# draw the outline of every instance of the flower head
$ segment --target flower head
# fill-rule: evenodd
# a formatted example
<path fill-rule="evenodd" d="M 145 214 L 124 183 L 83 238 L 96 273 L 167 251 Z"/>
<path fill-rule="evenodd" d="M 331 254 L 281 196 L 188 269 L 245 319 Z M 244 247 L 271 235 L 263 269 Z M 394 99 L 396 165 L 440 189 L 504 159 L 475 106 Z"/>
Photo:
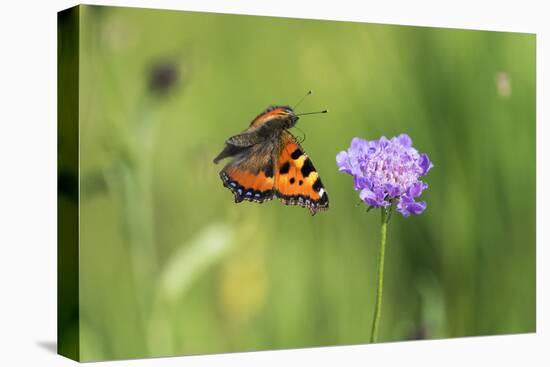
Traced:
<path fill-rule="evenodd" d="M 425 175 L 433 166 L 426 154 L 421 154 L 413 147 L 411 138 L 407 134 L 402 134 L 389 140 L 384 136 L 377 140 L 370 141 L 359 138 L 353 138 L 349 149 L 338 154 L 336 159 L 339 170 L 353 176 L 355 190 L 360 191 L 359 195 L 362 201 L 374 208 L 389 208 L 395 201 L 397 210 L 406 217 L 412 214 L 419 215 L 426 209 L 426 203 L 415 201 L 428 186 L 418 178 Z"/>
<path fill-rule="evenodd" d="M 179 70 L 176 64 L 171 62 L 158 62 L 153 65 L 150 69 L 148 77 L 148 84 L 149 90 L 160 95 L 164 95 L 172 89 L 178 82 L 180 76 L 179 74 Z"/>

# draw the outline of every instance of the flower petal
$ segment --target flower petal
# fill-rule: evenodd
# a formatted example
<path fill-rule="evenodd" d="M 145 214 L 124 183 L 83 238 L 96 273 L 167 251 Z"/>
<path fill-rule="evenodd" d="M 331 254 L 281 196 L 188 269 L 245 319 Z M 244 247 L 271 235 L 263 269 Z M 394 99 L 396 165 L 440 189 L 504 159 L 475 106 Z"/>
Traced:
<path fill-rule="evenodd" d="M 357 190 L 368 189 L 372 186 L 370 182 L 366 177 L 358 175 L 355 175 L 354 178 L 354 189 Z"/>
<path fill-rule="evenodd" d="M 385 207 L 389 205 L 390 204 L 385 201 L 384 202 L 384 198 L 383 194 L 381 197 L 380 192 L 376 193 L 368 189 L 365 189 L 361 190 L 360 195 L 361 200 L 373 207 L 377 208 L 380 207 Z"/>
<path fill-rule="evenodd" d="M 412 139 L 406 134 L 401 134 L 398 136 L 398 140 L 400 144 L 404 147 L 408 147 L 406 148 L 412 147 Z"/>
<path fill-rule="evenodd" d="M 384 185 L 385 189 L 386 192 L 389 197 L 390 198 L 394 198 L 400 195 L 401 194 L 399 186 L 388 183 Z"/>
<path fill-rule="evenodd" d="M 421 195 L 424 189 L 425 189 L 429 186 L 427 184 L 421 181 L 417 181 L 412 184 L 409 188 L 407 192 L 407 196 L 413 198 L 415 198 Z"/>
<path fill-rule="evenodd" d="M 405 195 L 401 197 L 401 198 L 397 205 L 397 209 L 404 217 L 408 217 L 412 214 L 417 215 L 421 214 L 426 208 L 426 201 L 419 202 L 415 202 L 414 199 Z"/>
<path fill-rule="evenodd" d="M 378 141 L 378 146 L 382 148 L 383 148 L 387 147 L 390 142 L 385 136 L 382 136 Z"/>
<path fill-rule="evenodd" d="M 368 147 L 368 141 L 364 139 L 356 137 L 352 139 L 350 146 L 349 152 L 354 155 L 359 155 L 367 151 Z"/>
<path fill-rule="evenodd" d="M 352 171 L 348 153 L 345 151 L 341 151 L 336 157 L 336 162 L 339 169 L 339 171 L 344 172 L 351 174 Z"/>
<path fill-rule="evenodd" d="M 426 154 L 421 154 L 419 158 L 419 159 L 418 163 L 421 169 L 420 175 L 422 176 L 426 175 L 428 171 L 432 168 L 433 168 L 433 165 Z"/>

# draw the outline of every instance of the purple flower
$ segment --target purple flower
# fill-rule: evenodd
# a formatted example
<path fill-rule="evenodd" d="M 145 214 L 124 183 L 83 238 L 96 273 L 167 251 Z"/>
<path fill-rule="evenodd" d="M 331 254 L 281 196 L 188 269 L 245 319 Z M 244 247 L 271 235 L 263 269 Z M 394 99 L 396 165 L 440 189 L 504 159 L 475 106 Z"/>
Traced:
<path fill-rule="evenodd" d="M 415 201 L 428 186 L 418 178 L 427 174 L 433 166 L 426 154 L 421 154 L 413 147 L 411 138 L 406 133 L 390 139 L 382 137 L 378 140 L 369 141 L 361 138 L 353 138 L 349 150 L 338 153 L 336 160 L 339 170 L 349 174 L 354 177 L 354 187 L 359 193 L 361 200 L 372 207 L 377 208 L 381 207 L 386 208 L 395 203 L 398 211 L 405 217 L 421 214 L 426 209 L 426 203 L 422 201 Z"/>

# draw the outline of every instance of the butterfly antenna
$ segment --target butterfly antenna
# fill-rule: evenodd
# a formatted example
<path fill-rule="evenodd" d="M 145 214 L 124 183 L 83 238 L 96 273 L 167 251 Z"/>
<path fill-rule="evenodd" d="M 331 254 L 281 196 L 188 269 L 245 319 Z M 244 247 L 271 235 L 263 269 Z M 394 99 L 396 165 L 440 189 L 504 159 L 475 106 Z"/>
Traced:
<path fill-rule="evenodd" d="M 297 102 L 293 108 L 294 111 L 303 101 L 306 97 L 312 94 L 312 91 L 311 90 L 309 91 Z"/>
<path fill-rule="evenodd" d="M 323 111 L 308 112 L 306 113 L 296 114 L 296 116 L 301 116 L 306 115 L 317 114 L 328 113 L 328 110 L 321 110 Z"/>

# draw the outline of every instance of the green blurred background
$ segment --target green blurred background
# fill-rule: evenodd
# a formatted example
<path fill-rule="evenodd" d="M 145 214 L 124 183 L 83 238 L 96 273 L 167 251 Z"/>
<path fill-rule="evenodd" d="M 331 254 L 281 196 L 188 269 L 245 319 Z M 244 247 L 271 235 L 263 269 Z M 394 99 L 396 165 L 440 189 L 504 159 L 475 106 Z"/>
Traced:
<path fill-rule="evenodd" d="M 367 343 L 369 336 L 374 304 L 380 218 L 377 212 L 367 212 L 353 189 L 351 177 L 338 172 L 334 158 L 356 135 L 368 139 L 408 133 L 419 151 L 427 153 L 436 166 L 425 178 L 430 187 L 423 195 L 429 206 L 423 215 L 406 219 L 394 214 L 389 226 L 380 342 L 530 332 L 535 330 L 535 39 L 533 34 L 474 31 L 138 9 L 80 6 L 80 264 L 79 317 L 60 331 L 60 343 L 79 343 L 81 360 L 94 360 Z M 306 139 L 302 144 L 322 177 L 331 201 L 331 209 L 312 217 L 306 209 L 285 206 L 278 202 L 234 204 L 232 194 L 223 187 L 212 159 L 222 149 L 225 138 L 246 128 L 252 119 L 270 104 L 293 104 L 310 89 L 315 92 L 298 107 L 300 112 L 329 108 L 330 114 L 302 117 L 294 134 Z"/>

